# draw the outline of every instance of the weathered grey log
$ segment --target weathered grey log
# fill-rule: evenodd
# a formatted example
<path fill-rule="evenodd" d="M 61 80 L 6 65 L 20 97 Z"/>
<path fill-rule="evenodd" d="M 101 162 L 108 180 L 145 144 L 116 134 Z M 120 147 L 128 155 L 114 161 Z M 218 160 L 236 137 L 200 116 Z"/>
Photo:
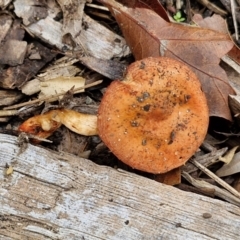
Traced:
<path fill-rule="evenodd" d="M 71 155 L 52 152 L 30 144 L 21 154 L 16 137 L 0 134 L 0 184 L 0 239 L 69 239 L 153 239 L 228 239 L 240 239 L 240 208 L 225 202 L 183 191 L 125 171 L 104 166 L 99 166 L 88 160 L 75 157 Z M 6 176 L 6 163 L 15 169 L 11 175 Z"/>

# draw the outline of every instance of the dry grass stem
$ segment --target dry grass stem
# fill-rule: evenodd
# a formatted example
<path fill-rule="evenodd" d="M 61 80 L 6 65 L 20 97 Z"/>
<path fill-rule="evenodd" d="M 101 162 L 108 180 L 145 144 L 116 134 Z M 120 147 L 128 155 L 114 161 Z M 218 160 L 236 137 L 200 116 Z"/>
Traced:
<path fill-rule="evenodd" d="M 226 190 L 217 186 L 211 184 L 201 179 L 196 179 L 192 177 L 191 176 L 191 175 L 184 171 L 182 171 L 182 176 L 190 183 L 195 187 L 200 190 L 202 190 L 206 192 L 213 192 L 215 196 L 216 196 L 229 202 L 238 206 L 240 206 L 240 199 Z"/>
<path fill-rule="evenodd" d="M 109 12 L 109 9 L 107 7 L 96 5 L 97 4 L 86 3 L 86 6 L 91 7 L 97 9 L 98 9 Z"/>
<path fill-rule="evenodd" d="M 240 198 L 240 193 L 236 190 L 233 188 L 228 184 L 212 172 L 201 164 L 199 163 L 195 160 L 190 160 L 190 162 L 191 162 L 203 172 L 207 175 L 214 180 L 223 187 L 237 197 Z"/>
<path fill-rule="evenodd" d="M 198 2 L 202 4 L 202 5 L 206 7 L 217 14 L 224 16 L 226 16 L 228 14 L 227 11 L 224 10 L 220 8 L 216 5 L 207 0 L 197 0 Z"/>

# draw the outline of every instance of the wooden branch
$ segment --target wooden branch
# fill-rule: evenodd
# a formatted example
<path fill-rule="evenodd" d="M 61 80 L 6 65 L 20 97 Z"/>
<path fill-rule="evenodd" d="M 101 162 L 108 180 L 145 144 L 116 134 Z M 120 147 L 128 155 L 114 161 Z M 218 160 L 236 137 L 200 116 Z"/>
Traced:
<path fill-rule="evenodd" d="M 0 134 L 1 149 L 0 154 L 0 216 L 1 220 L 0 239 L 97 239 L 185 239 L 240 239 L 240 208 L 228 203 L 192 193 L 184 192 L 173 187 L 161 184 L 152 180 L 118 169 L 97 165 L 90 161 L 67 154 L 53 152 L 30 144 L 25 148 L 20 149 L 17 137 Z M 6 176 L 6 165 L 13 167 L 13 173 Z"/>

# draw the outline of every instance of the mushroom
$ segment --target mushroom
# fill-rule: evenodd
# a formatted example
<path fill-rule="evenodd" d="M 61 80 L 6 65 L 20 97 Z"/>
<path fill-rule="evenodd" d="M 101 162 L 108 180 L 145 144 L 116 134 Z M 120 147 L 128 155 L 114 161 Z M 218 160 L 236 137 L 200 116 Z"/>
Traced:
<path fill-rule="evenodd" d="M 39 138 L 46 138 L 52 135 L 52 133 L 58 129 L 62 124 L 57 116 L 58 116 L 58 112 L 56 110 L 52 110 L 48 112 L 43 114 L 34 116 L 28 119 L 21 124 L 18 129 L 19 131 L 28 133 L 33 135 Z M 33 142 L 37 143 L 40 141 L 35 141 Z"/>
<path fill-rule="evenodd" d="M 68 109 L 55 109 L 40 115 L 35 116 L 30 118 L 20 125 L 18 129 L 21 131 L 29 133 L 39 138 L 47 138 L 63 124 L 64 125 L 71 130 L 79 134 L 87 136 L 97 135 L 97 116 L 95 115 L 87 114 L 78 112 Z"/>
<path fill-rule="evenodd" d="M 149 57 L 131 64 L 128 68 L 123 81 L 113 81 L 107 89 L 104 95 L 99 108 L 97 126 L 98 124 L 98 133 L 103 141 L 113 153 L 117 157 L 122 161 L 133 168 L 155 174 L 167 172 L 184 164 L 197 150 L 203 141 L 207 132 L 209 119 L 207 102 L 199 81 L 194 73 L 184 64 L 176 60 L 165 57 Z"/>
<path fill-rule="evenodd" d="M 74 132 L 75 132 L 82 135 L 89 136 L 97 135 L 97 116 L 95 115 L 84 113 L 77 112 L 69 109 L 62 109 L 58 112 L 58 116 L 60 119 L 61 123 Z"/>

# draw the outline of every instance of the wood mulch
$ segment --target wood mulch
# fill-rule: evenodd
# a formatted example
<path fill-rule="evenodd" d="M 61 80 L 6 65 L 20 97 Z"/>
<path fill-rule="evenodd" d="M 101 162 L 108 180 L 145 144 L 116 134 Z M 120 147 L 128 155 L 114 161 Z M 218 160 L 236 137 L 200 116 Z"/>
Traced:
<path fill-rule="evenodd" d="M 240 223 L 240 172 L 236 170 L 220 177 L 215 174 L 223 165 L 222 161 L 232 159 L 238 150 L 228 151 L 239 145 L 239 113 L 240 109 L 239 84 L 240 69 L 238 65 L 223 59 L 220 64 L 225 70 L 237 94 L 229 97 L 229 103 L 234 117 L 232 123 L 218 118 L 211 118 L 208 134 L 200 149 L 181 169 L 181 182 L 173 187 L 158 182 L 169 183 L 164 175 L 156 175 L 134 170 L 117 159 L 104 144 L 98 136 L 84 136 L 77 134 L 62 126 L 47 140 L 38 145 L 29 143 L 30 136 L 20 134 L 18 127 L 25 120 L 35 115 L 61 107 L 73 109 L 84 113 L 97 114 L 99 104 L 106 88 L 112 80 L 121 78 L 125 69 L 134 59 L 116 22 L 107 9 L 96 1 L 84 1 L 52 0 L 44 1 L 30 0 L 0 1 L 0 123 L 0 142 L 1 146 L 0 157 L 0 239 L 189 239 L 238 239 Z M 236 36 L 238 28 L 235 24 L 240 24 L 240 2 L 236 1 L 237 8 L 234 14 L 231 10 L 230 0 L 212 1 L 204 0 L 188 1 L 177 1 L 160 1 L 173 18 L 179 10 L 188 25 L 194 13 L 199 13 L 205 17 L 219 14 L 227 21 L 229 32 L 237 44 L 239 41 Z M 71 79 L 64 89 L 60 89 L 66 79 Z M 55 85 L 50 80 L 57 79 Z M 238 164 L 235 169 L 240 169 Z"/>

